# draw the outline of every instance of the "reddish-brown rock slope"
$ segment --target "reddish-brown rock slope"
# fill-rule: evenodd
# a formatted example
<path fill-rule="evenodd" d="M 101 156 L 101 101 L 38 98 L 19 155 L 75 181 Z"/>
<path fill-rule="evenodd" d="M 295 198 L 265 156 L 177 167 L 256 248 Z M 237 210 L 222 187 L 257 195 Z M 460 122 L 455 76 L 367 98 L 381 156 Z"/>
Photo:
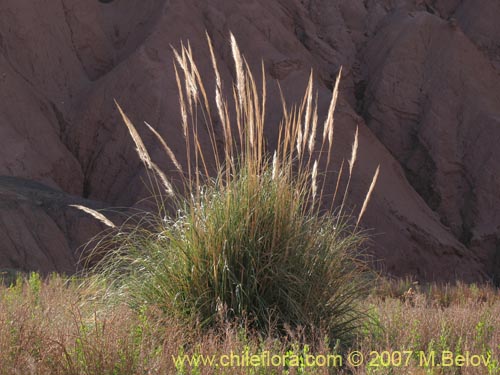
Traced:
<path fill-rule="evenodd" d="M 233 75 L 228 39 L 229 31 L 233 31 L 250 65 L 257 67 L 263 59 L 269 75 L 268 124 L 277 124 L 281 114 L 275 81 L 280 82 L 289 101 L 300 98 L 312 67 L 319 89 L 321 114 L 325 114 L 334 79 L 341 65 L 345 67 L 336 119 L 336 163 L 348 155 L 356 126 L 360 127 L 360 153 L 352 187 L 351 204 L 358 207 L 378 163 L 383 170 L 363 224 L 375 232 L 371 249 L 386 271 L 395 275 L 414 274 L 421 278 L 476 280 L 499 271 L 495 264 L 500 245 L 500 155 L 497 144 L 500 139 L 500 32 L 496 20 L 499 13 L 498 0 L 412 0 L 116 0 L 106 5 L 92 0 L 3 0 L 0 4 L 0 175 L 20 177 L 40 182 L 56 190 L 114 205 L 132 205 L 148 194 L 143 182 L 145 174 L 112 100 L 116 98 L 138 126 L 155 159 L 168 170 L 159 147 L 140 124 L 146 120 L 163 134 L 181 161 L 184 154 L 180 132 L 177 93 L 173 74 L 171 46 L 189 40 L 205 76 L 212 76 L 204 37 L 206 29 L 213 39 L 227 86 Z M 0 194 L 0 267 L 71 269 L 77 249 L 89 232 L 55 229 L 53 220 L 32 205 L 12 196 L 12 188 L 9 194 Z M 35 233 L 43 233 L 33 241 L 22 241 Z M 275 137 L 271 127 L 269 134 L 271 144 Z"/>

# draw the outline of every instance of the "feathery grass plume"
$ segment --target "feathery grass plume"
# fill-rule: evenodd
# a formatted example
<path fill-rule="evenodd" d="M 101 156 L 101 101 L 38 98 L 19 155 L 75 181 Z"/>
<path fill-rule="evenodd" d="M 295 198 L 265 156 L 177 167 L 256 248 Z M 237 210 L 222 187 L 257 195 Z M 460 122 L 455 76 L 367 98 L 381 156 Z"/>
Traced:
<path fill-rule="evenodd" d="M 323 140 L 324 144 L 327 138 L 330 149 L 333 145 L 333 141 L 334 121 L 334 112 L 337 104 L 339 88 L 340 79 L 342 74 L 342 67 L 341 67 L 337 76 L 335 85 L 333 91 L 332 97 L 329 108 L 327 118 L 324 125 Z"/>
<path fill-rule="evenodd" d="M 356 130 L 353 144 L 352 149 L 351 157 L 349 163 L 349 173 L 352 174 L 353 168 L 357 158 L 358 142 L 359 129 L 360 128 L 356 127 Z"/>
<path fill-rule="evenodd" d="M 115 99 L 115 103 L 119 111 L 136 146 L 136 150 L 138 155 L 148 169 L 154 172 L 160 179 L 164 187 L 166 193 L 170 196 L 174 196 L 173 188 L 168 179 L 162 170 L 152 161 L 146 148 L 139 134 L 130 120 L 123 111 Z"/>
<path fill-rule="evenodd" d="M 170 215 L 159 215 L 140 227 L 123 229 L 116 237 L 117 245 L 97 267 L 103 275 L 112 279 L 118 295 L 126 295 L 134 307 L 146 303 L 154 305 L 170 316 L 203 327 L 214 327 L 221 319 L 233 322 L 246 319 L 253 328 L 264 330 L 272 323 L 284 333 L 287 327 L 303 327 L 311 332 L 317 327 L 325 329 L 332 338 L 348 341 L 364 318 L 360 299 L 368 286 L 369 272 L 359 256 L 366 238 L 364 233 L 356 228 L 344 214 L 340 218 L 334 210 L 323 212 L 323 195 L 326 173 L 318 170 L 326 158 L 328 167 L 333 141 L 333 116 L 338 94 L 338 81 L 332 95 L 321 150 L 314 149 L 318 122 L 318 99 L 313 88 L 314 79 L 311 73 L 301 104 L 288 108 L 282 93 L 283 120 L 279 124 L 277 145 L 273 149 L 267 148 L 265 136 L 266 80 L 262 65 L 262 89 L 258 85 L 232 34 L 231 43 L 236 79 L 232 86 L 233 100 L 229 102 L 223 98 L 221 79 L 214 50 L 208 34 L 207 40 L 215 78 L 215 95 L 218 115 L 222 123 L 224 151 L 219 153 L 206 92 L 190 46 L 181 45 L 180 51 L 174 50 L 175 70 L 186 148 L 188 173 L 184 193 L 175 195 L 169 205 L 174 207 Z M 124 120 L 146 166 L 153 164 L 136 130 L 124 115 Z M 160 140 L 171 161 L 177 160 L 164 140 Z M 207 131 L 210 142 L 207 149 L 202 138 L 201 125 Z M 321 152 L 328 141 L 328 154 Z"/>
<path fill-rule="evenodd" d="M 272 179 L 275 179 L 276 177 L 277 172 L 279 168 L 277 164 L 278 160 L 277 159 L 277 155 L 276 150 L 273 155 L 272 168 Z"/>
<path fill-rule="evenodd" d="M 189 109 L 189 113 L 193 113 L 192 107 L 193 87 L 194 86 L 191 75 L 187 74 L 184 81 L 184 88 L 179 89 L 179 95 L 184 96 L 183 91 L 184 89 L 186 94 L 187 104 L 187 109 Z M 188 72 L 187 63 L 185 55 L 179 55 L 178 51 L 173 48 L 174 52 L 174 56 L 178 66 L 185 72 Z M 182 81 L 178 78 L 178 83 L 179 85 Z M 182 49 L 183 54 L 185 49 Z"/>
<path fill-rule="evenodd" d="M 345 206 L 352 177 L 353 169 L 357 159 L 358 143 L 358 135 L 359 137 L 358 127 L 356 127 L 356 129 L 353 143 L 352 147 L 351 156 L 350 160 L 348 161 L 349 167 L 349 173 L 347 183 L 344 192 L 342 202 L 340 206 L 339 212 L 339 216 L 341 216 L 344 208 Z"/>
<path fill-rule="evenodd" d="M 311 132 L 308 143 L 308 149 L 310 157 L 312 157 L 313 152 L 315 148 L 315 143 L 318 120 L 317 107 L 318 97 L 316 92 L 316 96 L 314 105 L 313 110 L 312 127 Z"/>
<path fill-rule="evenodd" d="M 165 141 L 161 136 L 149 123 L 145 122 L 144 123 L 153 134 L 154 134 L 161 144 L 166 153 L 180 174 L 183 174 L 183 170 L 175 155 Z"/>
<path fill-rule="evenodd" d="M 377 182 L 380 170 L 380 164 L 377 168 L 375 173 L 373 177 L 367 194 L 365 198 L 357 220 L 356 227 L 360 225 L 359 224 L 366 210 L 372 194 Z"/>
<path fill-rule="evenodd" d="M 137 153 L 141 160 L 145 164 L 148 169 L 152 169 L 152 162 L 146 147 L 143 142 L 140 136 L 132 123 L 128 117 L 123 111 L 121 107 L 115 99 L 115 105 L 116 105 L 129 132 L 136 146 Z"/>
<path fill-rule="evenodd" d="M 315 201 L 317 193 L 317 174 L 318 164 L 317 160 L 315 160 L 312 171 L 311 175 L 312 185 L 312 197 L 313 201 Z"/>
<path fill-rule="evenodd" d="M 329 169 L 332 153 L 333 144 L 334 126 L 334 115 L 337 104 L 339 89 L 339 85 L 342 74 L 342 67 L 340 67 L 339 72 L 337 76 L 335 85 L 333 90 L 329 108 L 328 111 L 327 118 L 324 123 L 323 136 L 321 148 L 321 154 L 324 150 L 324 147 L 327 139 L 328 140 L 327 159 L 325 170 L 328 171 Z M 323 186 L 322 184 L 320 199 L 323 197 L 323 193 L 326 181 L 326 179 L 323 179 Z M 343 202 L 340 208 L 340 212 L 342 212 Z M 336 189 L 335 194 L 336 196 L 337 191 Z M 338 186 L 339 181 L 337 181 Z"/>
<path fill-rule="evenodd" d="M 106 216 L 99 212 L 90 208 L 80 205 L 70 205 L 70 207 L 72 207 L 82 211 L 92 216 L 99 221 L 107 226 L 111 228 L 115 228 L 116 227 L 114 223 L 106 217 Z"/>
<path fill-rule="evenodd" d="M 296 147 L 298 158 L 301 159 L 303 146 L 303 140 L 305 137 L 304 138 L 302 131 L 302 129 L 299 125 L 298 130 L 298 135 L 297 133 Z"/>
<path fill-rule="evenodd" d="M 244 105 L 246 99 L 245 93 L 247 88 L 245 78 L 243 67 L 243 60 L 238 45 L 234 36 L 231 32 L 230 37 L 233 59 L 235 64 L 236 78 L 236 86 L 238 95 L 237 95 L 240 108 L 243 109 Z"/>
<path fill-rule="evenodd" d="M 193 113 L 193 105 L 196 105 L 198 100 L 198 88 L 196 82 L 197 82 L 193 71 L 188 61 L 187 55 L 187 51 L 183 44 L 181 44 L 181 55 L 174 49 L 174 55 L 180 68 L 184 71 L 185 75 L 185 91 L 187 94 L 190 112 Z"/>

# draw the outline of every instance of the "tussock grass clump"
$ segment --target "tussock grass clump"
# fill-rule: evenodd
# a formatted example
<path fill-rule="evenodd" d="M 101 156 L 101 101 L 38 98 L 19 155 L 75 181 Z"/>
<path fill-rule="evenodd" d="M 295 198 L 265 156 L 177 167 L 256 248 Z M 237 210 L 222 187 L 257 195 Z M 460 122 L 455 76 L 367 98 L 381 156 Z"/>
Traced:
<path fill-rule="evenodd" d="M 364 266 L 356 257 L 364 236 L 360 234 L 354 235 L 348 225 L 332 215 L 316 216 L 302 212 L 307 203 L 292 182 L 273 180 L 270 170 L 259 177 L 240 171 L 238 178 L 231 181 L 221 190 L 216 184 L 206 185 L 194 204 L 183 207 L 175 219 L 151 230 L 143 229 L 133 235 L 115 252 L 109 253 L 104 262 L 104 274 L 123 288 L 125 296 L 130 292 L 135 304 L 145 301 L 159 306 L 165 311 L 180 317 L 199 319 L 202 326 L 212 326 L 218 321 L 246 317 L 253 326 L 264 329 L 271 322 L 283 327 L 287 324 L 294 326 L 324 326 L 334 338 L 344 338 L 359 322 L 361 315 L 357 299 L 365 290 L 367 281 Z"/>
<path fill-rule="evenodd" d="M 360 256 L 365 237 L 358 225 L 376 181 L 377 171 L 357 221 L 345 213 L 346 192 L 333 195 L 332 210 L 324 210 L 324 173 L 317 170 L 328 171 L 333 144 L 334 124 L 333 116 L 338 95 L 339 73 L 321 138 L 312 74 L 302 103 L 289 110 L 283 100 L 284 118 L 280 126 L 277 148 L 267 149 L 264 131 L 266 89 L 265 74 L 262 68 L 262 89 L 258 90 L 256 82 L 233 37 L 230 37 L 236 70 L 236 82 L 232 88 L 234 109 L 224 100 L 223 86 L 210 40 L 209 44 L 216 82 L 215 96 L 216 112 L 212 113 L 204 86 L 189 45 L 175 52 L 177 79 L 187 159 L 186 165 L 181 165 L 162 137 L 150 126 L 146 124 L 157 137 L 184 184 L 178 193 L 162 170 L 152 160 L 137 130 L 119 107 L 142 161 L 154 174 L 161 187 L 160 214 L 147 220 L 147 225 L 119 228 L 111 240 L 115 245 L 98 266 L 99 273 L 114 283 L 116 290 L 137 305 L 146 303 L 158 306 L 167 313 L 191 323 L 196 321 L 203 327 L 213 327 L 217 322 L 241 320 L 261 330 L 272 324 L 283 330 L 286 326 L 324 329 L 334 339 L 346 339 L 360 323 L 364 315 L 357 301 L 366 291 L 368 271 Z M 348 171 L 348 186 L 356 159 L 358 137 L 356 130 Z M 202 139 L 208 139 L 211 146 L 208 151 L 202 147 Z"/>

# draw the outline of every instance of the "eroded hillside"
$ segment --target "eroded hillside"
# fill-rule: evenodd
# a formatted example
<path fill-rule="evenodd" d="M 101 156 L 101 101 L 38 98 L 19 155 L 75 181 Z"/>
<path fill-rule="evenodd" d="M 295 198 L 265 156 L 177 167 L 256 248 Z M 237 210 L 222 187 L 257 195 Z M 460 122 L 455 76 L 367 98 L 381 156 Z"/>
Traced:
<path fill-rule="evenodd" d="M 336 169 L 343 157 L 348 157 L 356 125 L 360 130 L 360 155 L 352 186 L 351 205 L 355 208 L 365 193 L 377 164 L 381 163 L 381 177 L 363 224 L 375 233 L 371 249 L 386 271 L 395 275 L 414 274 L 422 278 L 475 280 L 499 271 L 500 240 L 500 82 L 500 3 L 496 0 L 392 0 L 117 0 L 108 4 L 85 0 L 3 0 L 0 4 L 0 175 L 20 178 L 0 178 L 0 267 L 72 271 L 78 247 L 101 228 L 67 207 L 66 203 L 85 200 L 96 207 L 131 206 L 149 194 L 144 184 L 144 171 L 112 100 L 116 98 L 138 126 L 155 159 L 167 170 L 171 169 L 154 139 L 140 124 L 145 120 L 164 135 L 181 162 L 185 162 L 171 47 L 189 40 L 205 76 L 212 77 L 205 40 L 205 29 L 213 40 L 227 86 L 233 73 L 228 35 L 232 30 L 250 65 L 258 68 L 262 59 L 268 74 L 268 124 L 278 123 L 282 113 L 276 81 L 280 83 L 289 103 L 301 97 L 311 68 L 315 70 L 321 113 L 326 114 L 334 78 L 343 66 L 340 103 L 337 109 L 334 156 Z M 277 141 L 271 125 L 269 132 L 269 143 Z"/>

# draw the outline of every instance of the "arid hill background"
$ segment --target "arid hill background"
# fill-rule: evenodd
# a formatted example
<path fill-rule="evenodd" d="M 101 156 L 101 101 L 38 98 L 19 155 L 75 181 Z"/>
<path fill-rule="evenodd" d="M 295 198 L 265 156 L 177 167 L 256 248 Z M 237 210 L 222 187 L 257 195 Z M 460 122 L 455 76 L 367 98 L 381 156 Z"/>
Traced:
<path fill-rule="evenodd" d="M 228 32 L 233 31 L 250 65 L 258 70 L 262 60 L 267 71 L 269 143 L 277 142 L 274 128 L 282 114 L 276 82 L 280 82 L 289 104 L 301 97 L 313 67 L 319 91 L 320 113 L 326 114 L 335 77 L 343 65 L 340 102 L 337 108 L 334 155 L 336 168 L 349 154 L 356 126 L 360 129 L 360 152 L 352 186 L 351 205 L 356 213 L 377 165 L 381 163 L 381 175 L 363 225 L 374 230 L 370 249 L 387 273 L 398 275 L 411 274 L 423 279 L 448 280 L 456 278 L 471 281 L 500 274 L 500 22 L 499 0 L 159 0 L 118 0 L 104 5 L 95 0 L 1 0 L 0 5 L 0 259 L 0 268 L 69 272 L 74 272 L 80 246 L 103 228 L 96 221 L 68 205 L 77 203 L 96 208 L 133 206 L 150 194 L 145 184 L 147 176 L 113 102 L 114 97 L 134 121 L 157 162 L 168 171 L 172 169 L 154 138 L 142 124 L 145 120 L 163 134 L 181 161 L 184 154 L 171 47 L 189 41 L 207 78 L 212 74 L 205 38 L 205 29 L 213 40 L 229 93 L 233 70 Z"/>

